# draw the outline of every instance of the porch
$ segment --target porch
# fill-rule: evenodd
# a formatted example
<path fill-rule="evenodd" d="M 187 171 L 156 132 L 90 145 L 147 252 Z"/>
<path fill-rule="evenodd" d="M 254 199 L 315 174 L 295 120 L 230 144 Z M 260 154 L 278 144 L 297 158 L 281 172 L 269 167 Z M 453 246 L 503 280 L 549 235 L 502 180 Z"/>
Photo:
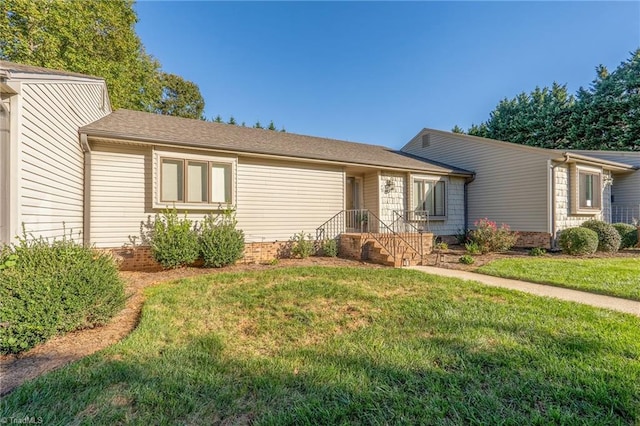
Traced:
<path fill-rule="evenodd" d="M 433 248 L 433 233 L 429 232 L 428 211 L 393 211 L 393 221 L 389 223 L 384 222 L 371 211 L 364 209 L 352 209 L 339 212 L 316 229 L 316 241 L 323 241 L 333 239 L 338 242 L 340 257 L 369 261 L 390 266 L 408 266 L 423 265 L 427 255 L 431 253 Z"/>

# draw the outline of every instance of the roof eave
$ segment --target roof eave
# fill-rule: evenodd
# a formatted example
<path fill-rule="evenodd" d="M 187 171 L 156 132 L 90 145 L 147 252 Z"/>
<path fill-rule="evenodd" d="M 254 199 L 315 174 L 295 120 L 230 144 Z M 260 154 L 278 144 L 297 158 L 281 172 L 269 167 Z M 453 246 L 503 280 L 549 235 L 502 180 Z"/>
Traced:
<path fill-rule="evenodd" d="M 565 152 L 561 158 L 554 159 L 554 161 L 561 162 L 569 162 L 573 159 L 582 163 L 591 165 L 600 166 L 612 171 L 631 171 L 638 170 L 638 168 L 632 165 L 587 156 L 570 152 Z"/>
<path fill-rule="evenodd" d="M 232 154 L 240 154 L 253 157 L 293 160 L 321 164 L 328 164 L 359 167 L 370 167 L 394 171 L 428 173 L 468 178 L 474 175 L 471 172 L 467 173 L 453 170 L 404 167 L 394 166 L 382 164 L 366 163 L 321 159 L 317 158 L 278 154 L 267 153 L 238 149 L 228 149 L 208 146 L 203 144 L 185 144 L 170 140 L 165 140 L 140 136 L 135 136 L 108 131 L 91 130 L 84 128 L 80 128 L 79 133 L 81 137 L 94 138 L 126 143 L 139 143 L 153 145 L 158 145 L 182 149 L 187 148 L 206 150 Z"/>

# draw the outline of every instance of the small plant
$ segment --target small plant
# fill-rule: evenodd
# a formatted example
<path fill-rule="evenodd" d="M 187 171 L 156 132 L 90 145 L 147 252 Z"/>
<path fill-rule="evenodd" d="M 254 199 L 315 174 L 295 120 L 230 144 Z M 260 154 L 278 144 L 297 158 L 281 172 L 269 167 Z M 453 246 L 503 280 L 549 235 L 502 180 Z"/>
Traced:
<path fill-rule="evenodd" d="M 466 243 L 465 244 L 465 248 L 468 254 L 474 255 L 481 254 L 482 252 L 478 243 L 474 242 L 468 242 Z"/>
<path fill-rule="evenodd" d="M 243 256 L 244 250 L 244 236 L 243 231 L 236 229 L 237 222 L 233 211 L 229 210 L 217 216 L 210 214 L 205 217 L 203 222 L 199 239 L 200 252 L 202 257 L 204 266 L 217 268 L 229 265 L 234 263 Z"/>
<path fill-rule="evenodd" d="M 570 255 L 574 255 L 578 256 L 585 255 L 589 255 L 595 253 L 598 247 L 598 234 L 594 231 L 590 229 L 582 227 L 577 227 L 575 228 L 569 228 L 562 231 L 559 236 L 558 243 L 562 251 Z"/>
<path fill-rule="evenodd" d="M 630 224 L 622 223 L 613 224 L 613 226 L 621 237 L 621 242 L 620 249 L 635 247 L 638 242 L 638 230 L 636 226 Z"/>
<path fill-rule="evenodd" d="M 142 233 L 142 240 L 151 247 L 153 258 L 165 268 L 170 269 L 187 265 L 192 263 L 198 259 L 200 252 L 198 238 L 198 233 L 192 225 L 192 221 L 185 216 L 182 220 L 178 216 L 177 209 L 166 209 L 162 214 L 156 214 L 153 221 L 149 218 Z"/>
<path fill-rule="evenodd" d="M 531 248 L 528 253 L 530 256 L 534 256 L 539 257 L 537 256 L 542 256 L 546 255 L 546 251 L 544 248 L 538 247 L 533 247 L 535 248 Z"/>
<path fill-rule="evenodd" d="M 619 250 L 621 243 L 621 237 L 617 230 L 610 224 L 599 220 L 592 219 L 583 223 L 581 227 L 595 231 L 598 236 L 598 242 L 597 251 L 609 252 L 613 253 Z"/>
<path fill-rule="evenodd" d="M 291 255 L 294 257 L 298 257 L 303 259 L 307 258 L 313 254 L 314 250 L 314 244 L 312 239 L 311 234 L 306 234 L 302 231 L 296 234 L 290 239 L 291 247 Z"/>
<path fill-rule="evenodd" d="M 463 255 L 459 258 L 459 263 L 465 264 L 469 265 L 474 263 L 475 261 L 475 260 L 471 255 L 467 254 Z"/>
<path fill-rule="evenodd" d="M 455 235 L 456 241 L 458 245 L 463 245 L 469 242 L 470 230 L 468 229 L 459 229 L 457 233 Z"/>
<path fill-rule="evenodd" d="M 330 239 L 325 241 L 324 241 L 322 245 L 322 252 L 323 256 L 328 257 L 337 257 L 338 253 L 338 244 L 336 240 L 334 239 Z"/>
<path fill-rule="evenodd" d="M 448 250 L 448 244 L 445 242 L 439 242 L 435 244 L 435 249 L 441 251 Z"/>
<path fill-rule="evenodd" d="M 477 220 L 474 224 L 476 229 L 470 232 L 469 238 L 479 246 L 481 253 L 498 252 L 507 251 L 512 248 L 517 240 L 517 233 L 511 231 L 508 225 L 504 224 L 498 227 L 496 223 L 486 218 Z"/>
<path fill-rule="evenodd" d="M 12 253 L 5 256 L 4 255 L 0 256 L 0 271 L 13 267 L 16 265 L 18 259 L 18 255 Z"/>

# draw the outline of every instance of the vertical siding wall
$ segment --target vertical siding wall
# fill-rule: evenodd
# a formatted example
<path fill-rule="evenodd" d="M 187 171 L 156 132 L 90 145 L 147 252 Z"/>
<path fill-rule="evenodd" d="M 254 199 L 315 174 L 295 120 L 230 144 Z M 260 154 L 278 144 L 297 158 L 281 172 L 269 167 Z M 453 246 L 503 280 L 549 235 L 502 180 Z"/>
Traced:
<path fill-rule="evenodd" d="M 8 230 L 8 222 L 9 194 L 9 145 L 10 141 L 9 134 L 10 120 L 8 102 L 6 108 L 0 105 L 0 245 L 5 244 L 10 242 L 10 238 Z M 0 99 L 4 106 L 4 100 Z"/>
<path fill-rule="evenodd" d="M 294 233 L 303 231 L 315 234 L 315 229 L 342 209 L 344 204 L 344 174 L 340 168 L 330 168 L 294 163 L 243 158 L 238 158 L 236 190 L 238 228 L 244 230 L 246 242 L 288 240 Z M 118 248 L 130 242 L 130 236 L 139 237 L 141 223 L 160 210 L 153 208 L 153 152 L 151 147 L 117 144 L 93 144 L 91 158 L 91 242 L 100 248 Z M 199 221 L 209 211 L 203 210 L 191 210 L 188 215 L 190 219 Z M 204 151 L 197 151 L 202 156 Z"/>
<path fill-rule="evenodd" d="M 363 186 L 363 198 L 364 204 L 363 208 L 372 212 L 379 217 L 381 213 L 380 202 L 380 173 L 376 171 L 364 175 Z"/>
<path fill-rule="evenodd" d="M 78 128 L 102 117 L 108 113 L 108 106 L 103 110 L 103 85 L 87 83 L 23 83 L 21 96 L 23 97 L 22 124 L 20 135 L 21 154 L 19 191 L 21 195 L 20 218 L 28 232 L 46 237 L 60 237 L 63 233 L 63 221 L 67 233 L 72 230 L 75 239 L 82 242 L 83 218 L 83 153 L 79 143 Z"/>
<path fill-rule="evenodd" d="M 239 228 L 244 230 L 247 241 L 275 241 L 287 240 L 295 233 L 303 231 L 315 235 L 315 229 L 344 208 L 344 173 L 342 168 L 307 164 L 246 158 L 240 158 L 238 162 L 237 195 L 237 216 Z"/>
<path fill-rule="evenodd" d="M 436 132 L 429 132 L 429 145 L 423 148 L 420 134 L 401 149 L 411 154 L 459 167 L 476 173 L 476 178 L 468 187 L 468 211 L 470 224 L 479 219 L 486 217 L 499 223 L 507 223 L 513 230 L 540 232 L 548 232 L 548 179 L 547 160 L 551 157 L 546 152 L 503 142 L 486 141 L 479 138 Z"/>

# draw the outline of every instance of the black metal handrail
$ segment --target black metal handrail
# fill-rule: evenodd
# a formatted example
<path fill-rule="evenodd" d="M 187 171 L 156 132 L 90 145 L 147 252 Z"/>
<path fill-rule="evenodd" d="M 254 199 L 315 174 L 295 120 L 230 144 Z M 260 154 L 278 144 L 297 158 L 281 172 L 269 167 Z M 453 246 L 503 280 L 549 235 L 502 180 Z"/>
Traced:
<path fill-rule="evenodd" d="M 398 232 L 392 227 L 388 225 L 369 210 L 361 209 L 357 210 L 343 210 L 339 212 L 316 229 L 316 240 L 336 239 L 341 233 L 355 233 L 366 234 L 381 245 L 395 261 L 404 259 L 408 251 L 412 250 L 423 259 L 424 253 L 422 231 L 402 218 L 393 220 L 398 230 L 402 219 L 402 231 Z"/>

